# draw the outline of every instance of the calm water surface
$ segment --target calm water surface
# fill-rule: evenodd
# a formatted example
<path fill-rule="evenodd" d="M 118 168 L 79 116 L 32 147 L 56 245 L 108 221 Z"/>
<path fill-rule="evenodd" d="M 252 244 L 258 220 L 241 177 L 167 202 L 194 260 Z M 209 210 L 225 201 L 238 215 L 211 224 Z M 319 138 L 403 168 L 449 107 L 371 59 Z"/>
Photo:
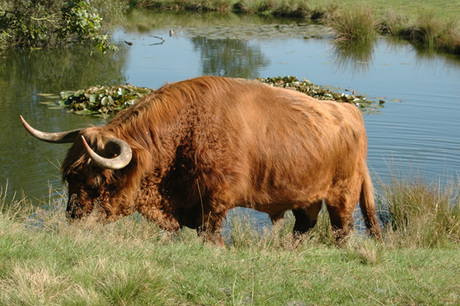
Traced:
<path fill-rule="evenodd" d="M 290 28 L 286 25 L 278 26 L 238 19 L 233 26 L 216 26 L 212 23 L 188 28 L 174 22 L 155 28 L 139 26 L 117 31 L 114 36 L 121 49 L 115 54 L 103 56 L 96 54 L 90 56 L 88 50 L 77 49 L 60 51 L 11 52 L 0 56 L 0 128 L 0 186 L 8 186 L 7 198 L 16 193 L 23 193 L 34 200 L 48 197 L 50 185 L 57 189 L 61 187 L 59 166 L 69 145 L 53 145 L 37 141 L 26 133 L 19 121 L 20 113 L 35 127 L 48 131 L 58 131 L 94 125 L 105 124 L 104 120 L 77 116 L 39 104 L 43 99 L 37 93 L 56 93 L 68 89 L 78 89 L 98 84 L 109 85 L 129 82 L 135 85 L 157 88 L 166 83 L 202 75 L 214 75 L 249 78 L 292 75 L 307 79 L 316 84 L 333 86 L 386 100 L 385 107 L 378 113 L 366 114 L 365 118 L 369 140 L 369 164 L 380 178 L 387 180 L 389 176 L 389 164 L 403 172 L 416 171 L 431 179 L 442 177 L 455 178 L 460 172 L 460 59 L 446 56 L 421 54 L 408 44 L 390 42 L 382 38 L 365 52 L 357 55 L 340 48 L 326 34 L 321 38 L 304 39 L 305 25 Z M 125 45 L 123 41 L 133 41 L 133 46 Z M 169 30 L 174 30 L 174 36 L 169 36 Z"/>

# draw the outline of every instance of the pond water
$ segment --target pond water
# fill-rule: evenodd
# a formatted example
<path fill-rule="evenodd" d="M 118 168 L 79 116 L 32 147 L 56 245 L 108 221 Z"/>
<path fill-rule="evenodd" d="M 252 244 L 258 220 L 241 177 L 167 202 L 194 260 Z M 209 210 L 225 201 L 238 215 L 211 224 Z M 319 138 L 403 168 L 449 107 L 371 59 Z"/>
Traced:
<path fill-rule="evenodd" d="M 384 106 L 378 113 L 364 114 L 369 140 L 369 163 L 376 175 L 385 181 L 389 178 L 389 164 L 402 173 L 416 171 L 431 179 L 456 177 L 460 170 L 460 57 L 421 53 L 408 43 L 392 42 L 383 38 L 363 50 L 352 50 L 336 44 L 328 31 L 318 26 L 301 24 L 291 20 L 267 20 L 254 17 L 215 17 L 192 15 L 173 16 L 169 14 L 137 13 L 133 17 L 136 23 L 114 33 L 114 37 L 120 48 L 118 52 L 103 56 L 82 48 L 56 51 L 37 50 L 25 52 L 15 51 L 0 55 L 0 144 L 0 185 L 3 189 L 8 184 L 7 199 L 15 193 L 22 193 L 31 199 L 42 199 L 55 192 L 50 187 L 61 190 L 59 166 L 69 145 L 52 145 L 35 140 L 24 130 L 19 120 L 20 113 L 34 126 L 45 131 L 58 131 L 103 124 L 105 120 L 78 116 L 40 104 L 43 100 L 38 93 L 58 93 L 63 90 L 78 89 L 98 84 L 107 85 L 130 83 L 134 85 L 157 88 L 166 83 L 202 75 L 214 75 L 249 78 L 292 75 L 309 80 L 316 84 L 327 85 L 385 100 Z M 133 42 L 131 47 L 123 41 Z"/>

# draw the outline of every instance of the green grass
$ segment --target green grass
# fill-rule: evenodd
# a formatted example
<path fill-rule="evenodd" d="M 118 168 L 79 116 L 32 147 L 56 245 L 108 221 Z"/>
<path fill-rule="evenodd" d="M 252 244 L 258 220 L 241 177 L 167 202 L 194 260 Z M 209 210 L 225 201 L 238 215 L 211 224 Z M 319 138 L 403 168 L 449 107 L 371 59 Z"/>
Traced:
<path fill-rule="evenodd" d="M 322 214 L 317 227 L 300 242 L 293 240 L 290 233 L 293 221 L 290 214 L 280 228 L 257 231 L 245 216 L 234 217 L 229 222 L 233 231 L 224 233 L 227 248 L 223 249 L 202 242 L 192 230 L 185 229 L 178 235 L 169 235 L 136 215 L 106 226 L 68 225 L 64 216 L 65 197 L 53 198 L 37 207 L 27 200 L 7 201 L 5 196 L 0 196 L 0 305 L 104 305 L 125 304 L 148 305 L 244 304 L 267 305 L 337 304 L 353 305 L 374 304 L 460 304 L 460 275 L 458 200 L 457 193 L 452 191 L 458 184 L 445 188 L 415 180 L 415 186 L 410 181 L 394 182 L 380 195 L 386 202 L 411 212 L 418 204 L 418 213 L 405 215 L 402 219 L 412 221 L 396 227 L 390 222 L 385 230 L 384 242 L 380 243 L 355 232 L 345 246 L 338 248 L 334 245 L 326 212 Z M 429 234 L 437 243 L 431 243 L 424 238 L 414 243 L 414 235 L 425 235 L 417 230 L 436 219 L 452 220 L 447 227 L 436 225 L 441 236 Z M 393 200 L 404 195 L 405 199 Z M 457 209 L 449 206 L 456 203 Z M 388 212 L 388 207 L 379 207 Z"/>
<path fill-rule="evenodd" d="M 433 14 L 437 20 L 457 20 L 460 8 L 460 4 L 458 1 L 444 0 L 371 0 L 367 1 L 361 0 L 344 0 L 339 2 L 341 6 L 351 9 L 356 9 L 363 6 L 369 6 L 374 10 L 378 19 L 382 19 L 388 11 L 398 12 L 407 16 L 410 22 L 416 21 L 419 16 L 427 14 Z M 312 7 L 319 6 L 323 6 L 328 1 L 318 0 L 308 0 L 308 2 Z M 329 1 L 331 3 L 336 3 L 336 1 Z"/>

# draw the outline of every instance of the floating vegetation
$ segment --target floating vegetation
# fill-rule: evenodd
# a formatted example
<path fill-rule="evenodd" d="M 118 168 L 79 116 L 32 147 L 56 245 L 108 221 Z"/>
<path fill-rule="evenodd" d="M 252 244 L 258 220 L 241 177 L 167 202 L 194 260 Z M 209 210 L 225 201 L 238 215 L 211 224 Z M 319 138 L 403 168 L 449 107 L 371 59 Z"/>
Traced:
<path fill-rule="evenodd" d="M 144 96 L 154 91 L 153 89 L 142 87 L 138 87 L 131 85 L 121 85 L 117 86 L 94 86 L 89 88 L 76 91 L 64 91 L 60 93 L 60 100 L 53 102 L 46 101 L 41 103 L 46 105 L 53 109 L 67 109 L 71 112 L 78 115 L 88 115 L 107 118 L 114 115 L 120 111 L 131 106 Z M 382 108 L 385 101 L 379 98 L 377 101 L 371 100 L 361 95 L 342 93 L 335 89 L 329 89 L 312 83 L 305 79 L 302 82 L 293 76 L 285 76 L 287 77 L 258 78 L 257 80 L 277 87 L 281 87 L 295 90 L 306 94 L 320 100 L 329 100 L 356 104 L 364 113 L 375 113 L 378 108 Z M 59 96 L 48 94 L 38 94 L 46 99 L 59 99 Z"/>
<path fill-rule="evenodd" d="M 211 25 L 188 27 L 182 27 L 181 30 L 184 34 L 194 38 L 199 37 L 205 37 L 208 39 L 237 39 L 241 40 L 260 39 L 272 39 L 275 37 L 283 38 L 292 37 L 308 39 L 312 38 L 323 39 L 331 39 L 337 36 L 337 32 L 333 29 L 322 25 L 303 23 L 297 23 L 295 24 L 267 24 L 261 25 L 257 24 L 224 26 L 218 25 Z"/>
<path fill-rule="evenodd" d="M 304 78 L 302 81 L 298 80 L 296 76 L 287 76 L 283 77 L 277 76 L 279 77 L 267 78 L 260 78 L 256 80 L 269 84 L 273 86 L 291 89 L 298 91 L 320 100 L 327 100 L 341 102 L 351 103 L 359 107 L 364 113 L 373 113 L 378 112 L 378 109 L 383 107 L 384 101 L 382 97 L 376 100 L 369 99 L 362 95 L 357 95 L 354 91 L 350 94 L 340 92 L 338 89 L 334 88 L 329 89 L 312 83 Z"/>
<path fill-rule="evenodd" d="M 78 115 L 89 115 L 103 117 L 109 117 L 128 107 L 133 105 L 137 100 L 154 91 L 153 89 L 143 87 L 139 87 L 128 84 L 129 85 L 109 86 L 94 86 L 89 88 L 76 91 L 64 91 L 60 93 L 61 100 L 58 101 L 58 105 L 63 108 L 67 108 L 72 112 Z"/>

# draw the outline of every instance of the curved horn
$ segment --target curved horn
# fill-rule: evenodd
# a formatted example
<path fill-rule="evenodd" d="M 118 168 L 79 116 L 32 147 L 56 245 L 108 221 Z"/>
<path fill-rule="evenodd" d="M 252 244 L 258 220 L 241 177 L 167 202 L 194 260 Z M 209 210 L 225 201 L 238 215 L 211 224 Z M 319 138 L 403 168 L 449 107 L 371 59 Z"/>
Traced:
<path fill-rule="evenodd" d="M 121 169 L 127 166 L 130 162 L 132 158 L 132 151 L 129 145 L 124 141 L 118 138 L 112 138 L 107 141 L 116 144 L 120 149 L 117 157 L 113 158 L 106 158 L 101 156 L 94 152 L 88 144 L 83 136 L 81 136 L 86 150 L 89 155 L 94 163 L 98 166 L 105 169 L 110 169 L 114 170 Z"/>
<path fill-rule="evenodd" d="M 27 131 L 33 136 L 38 139 L 46 142 L 55 143 L 72 143 L 78 134 L 81 130 L 82 129 L 78 129 L 64 132 L 50 133 L 43 132 L 35 129 L 29 125 L 21 115 L 20 114 L 20 118 L 22 123 Z"/>

